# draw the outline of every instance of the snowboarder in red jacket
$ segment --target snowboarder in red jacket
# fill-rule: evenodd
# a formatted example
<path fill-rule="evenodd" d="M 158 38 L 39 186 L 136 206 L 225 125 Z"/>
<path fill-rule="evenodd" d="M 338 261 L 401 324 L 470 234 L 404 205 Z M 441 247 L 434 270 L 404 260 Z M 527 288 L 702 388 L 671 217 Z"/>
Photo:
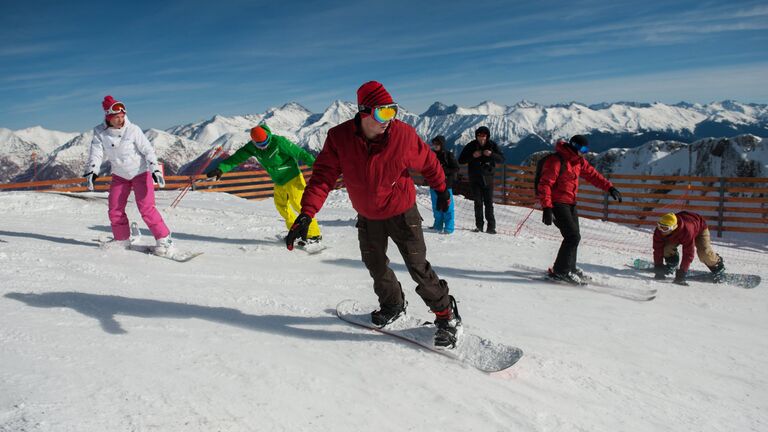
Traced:
<path fill-rule="evenodd" d="M 550 225 L 554 222 L 561 232 L 563 239 L 554 264 L 549 271 L 549 278 L 575 284 L 586 282 L 589 278 L 581 269 L 576 266 L 578 246 L 580 242 L 580 231 L 576 208 L 579 177 L 583 177 L 596 187 L 607 192 L 617 201 L 622 202 L 621 193 L 582 156 L 590 150 L 587 138 L 581 135 L 575 135 L 568 141 L 561 140 L 556 143 L 556 155 L 548 158 L 543 164 L 537 190 L 537 194 L 540 198 L 543 211 L 542 220 L 544 224 Z"/>
<path fill-rule="evenodd" d="M 421 172 L 431 188 L 437 191 L 437 206 L 442 211 L 448 210 L 451 201 L 443 170 L 435 154 L 419 137 L 413 127 L 396 119 L 398 106 L 381 83 L 371 80 L 357 90 L 358 112 L 355 118 L 330 129 L 323 147 L 313 166 L 313 173 L 303 195 L 301 212 L 286 238 L 287 247 L 291 251 L 294 242 L 323 205 L 329 192 L 334 189 L 337 179 L 342 175 L 352 206 L 358 212 L 357 229 L 362 260 L 374 281 L 374 290 L 378 297 L 380 308 L 371 313 L 372 324 L 384 327 L 404 314 L 407 305 L 401 285 L 390 267 L 386 254 L 389 238 L 397 245 L 412 278 L 417 284 L 416 292 L 436 315 L 436 331 L 434 342 L 437 347 L 454 347 L 461 331 L 461 321 L 454 298 L 449 293 L 447 282 L 439 278 L 426 258 L 426 248 L 422 228 L 422 219 L 415 203 L 415 186 L 408 169 Z"/>
<path fill-rule="evenodd" d="M 715 282 L 721 282 L 725 273 L 724 260 L 713 250 L 706 220 L 698 214 L 692 212 L 682 211 L 677 213 L 667 213 L 660 218 L 653 235 L 654 270 L 656 279 L 664 279 L 667 274 L 675 273 L 674 283 L 687 286 L 686 275 L 696 251 L 699 258 L 711 271 Z M 682 244 L 683 254 L 681 263 L 677 247 Z M 676 268 L 679 262 L 681 267 Z"/>

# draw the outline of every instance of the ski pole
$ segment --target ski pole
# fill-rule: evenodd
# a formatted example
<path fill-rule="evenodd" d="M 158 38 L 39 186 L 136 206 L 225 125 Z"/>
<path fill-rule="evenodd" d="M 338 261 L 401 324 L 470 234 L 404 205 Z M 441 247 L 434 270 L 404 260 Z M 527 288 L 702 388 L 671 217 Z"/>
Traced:
<path fill-rule="evenodd" d="M 222 146 L 217 146 L 211 153 L 198 170 L 194 174 L 190 176 L 190 179 L 188 183 L 182 190 L 178 196 L 174 199 L 169 208 L 175 208 L 180 202 L 184 197 L 197 179 L 195 178 L 199 175 L 209 166 L 209 164 L 223 152 Z"/>

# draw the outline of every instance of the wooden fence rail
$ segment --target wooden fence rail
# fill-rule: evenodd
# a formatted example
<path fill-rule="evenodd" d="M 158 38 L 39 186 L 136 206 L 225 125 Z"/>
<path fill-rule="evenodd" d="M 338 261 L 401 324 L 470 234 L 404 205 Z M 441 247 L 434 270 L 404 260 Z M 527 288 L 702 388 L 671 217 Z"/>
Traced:
<path fill-rule="evenodd" d="M 720 236 L 725 232 L 768 233 L 768 178 L 663 176 L 613 174 L 607 176 L 622 193 L 625 200 L 621 203 L 615 202 L 604 192 L 581 180 L 577 207 L 581 216 L 631 225 L 654 225 L 658 217 L 670 211 L 691 210 L 702 214 L 710 223 L 710 229 Z M 192 176 L 166 176 L 166 189 L 181 189 L 193 182 L 193 189 L 202 192 L 224 192 L 248 199 L 264 199 L 272 196 L 273 184 L 268 174 L 263 170 L 227 172 L 220 181 L 209 181 L 204 175 Z M 534 208 L 539 204 L 533 189 L 534 167 L 504 165 L 497 168 L 495 178 L 494 203 Z M 21 183 L 0 184 L 0 191 L 21 190 L 68 192 L 82 192 L 86 190 L 83 178 L 75 178 Z M 466 166 L 462 166 L 458 181 L 454 186 L 454 193 L 471 199 L 471 191 L 468 185 Z M 95 191 L 108 191 L 111 176 L 96 178 Z M 419 173 L 412 173 L 418 185 L 425 184 Z M 311 169 L 305 166 L 301 168 L 306 178 L 311 177 Z M 336 187 L 344 187 L 341 179 Z"/>

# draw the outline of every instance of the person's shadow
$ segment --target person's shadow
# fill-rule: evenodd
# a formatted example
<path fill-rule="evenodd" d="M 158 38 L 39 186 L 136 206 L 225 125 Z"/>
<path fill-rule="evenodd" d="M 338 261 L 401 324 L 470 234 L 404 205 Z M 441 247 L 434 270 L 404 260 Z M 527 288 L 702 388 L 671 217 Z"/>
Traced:
<path fill-rule="evenodd" d="M 139 299 L 110 295 L 91 294 L 75 292 L 49 292 L 40 294 L 11 292 L 4 297 L 25 303 L 31 307 L 50 308 L 67 307 L 98 321 L 105 332 L 116 335 L 128 333 L 115 318 L 120 315 L 150 318 L 200 319 L 252 330 L 299 338 L 305 338 L 332 341 L 381 341 L 385 339 L 371 334 L 325 330 L 321 328 L 311 329 L 306 327 L 325 327 L 340 323 L 339 319 L 331 314 L 336 312 L 330 310 L 328 316 L 307 317 L 278 315 L 251 315 L 232 308 L 202 306 L 182 303 L 144 299 Z"/>
<path fill-rule="evenodd" d="M 91 242 L 85 242 L 78 240 L 35 233 L 19 232 L 0 230 L 0 235 L 5 236 L 12 237 L 29 238 L 57 243 L 81 246 L 98 247 L 98 244 Z M 7 243 L 5 240 L 1 240 L 0 241 Z"/>

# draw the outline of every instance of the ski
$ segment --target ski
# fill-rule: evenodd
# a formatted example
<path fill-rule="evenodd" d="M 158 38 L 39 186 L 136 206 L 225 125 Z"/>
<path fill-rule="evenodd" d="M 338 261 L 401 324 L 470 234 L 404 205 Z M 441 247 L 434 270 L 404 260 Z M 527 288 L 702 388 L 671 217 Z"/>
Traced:
<path fill-rule="evenodd" d="M 336 306 L 336 314 L 342 320 L 351 324 L 378 332 L 419 346 L 430 351 L 472 366 L 483 372 L 490 373 L 499 372 L 509 368 L 519 361 L 523 354 L 522 350 L 518 348 L 501 344 L 470 334 L 464 331 L 458 340 L 457 347 L 450 349 L 442 349 L 435 346 L 433 340 L 436 329 L 432 322 L 424 320 L 405 314 L 382 329 L 373 325 L 370 318 L 370 308 L 363 307 L 356 300 L 343 300 Z"/>

